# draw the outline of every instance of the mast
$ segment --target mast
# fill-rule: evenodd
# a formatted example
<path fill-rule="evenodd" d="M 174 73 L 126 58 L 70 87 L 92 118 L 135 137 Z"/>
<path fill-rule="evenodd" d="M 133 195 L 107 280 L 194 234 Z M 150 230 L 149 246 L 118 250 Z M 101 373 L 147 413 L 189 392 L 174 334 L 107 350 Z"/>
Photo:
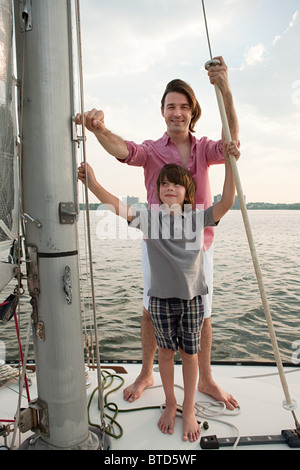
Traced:
<path fill-rule="evenodd" d="M 31 412 L 37 420 L 36 429 L 31 428 L 39 438 L 28 448 L 39 449 L 99 449 L 99 438 L 90 431 L 88 425 L 80 299 L 77 235 L 76 167 L 75 148 L 72 131 L 72 117 L 74 113 L 73 96 L 73 70 L 71 20 L 72 0 L 14 0 L 15 10 L 18 77 L 20 84 L 22 133 L 22 189 L 23 211 L 27 220 L 25 237 L 27 259 L 28 289 L 31 296 L 34 343 L 36 364 L 38 398 L 30 404 Z"/>

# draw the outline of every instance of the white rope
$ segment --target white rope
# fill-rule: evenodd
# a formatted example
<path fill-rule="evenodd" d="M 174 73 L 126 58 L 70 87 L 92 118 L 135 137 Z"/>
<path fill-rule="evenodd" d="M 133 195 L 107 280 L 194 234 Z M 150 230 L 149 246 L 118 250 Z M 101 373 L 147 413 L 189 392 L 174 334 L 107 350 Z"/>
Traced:
<path fill-rule="evenodd" d="M 244 196 L 235 156 L 229 155 L 230 160 L 241 210 L 252 259 L 257 280 L 263 307 L 268 328 L 274 354 L 283 390 L 286 400 L 286 407 L 290 407 L 296 424 L 297 431 L 300 432 L 300 425 L 294 412 L 293 402 L 290 396 L 289 390 L 284 371 L 279 349 L 275 331 L 271 314 L 269 307 L 261 270 L 257 254 Z M 214 85 L 221 119 L 225 138 L 228 144 L 232 140 L 222 93 L 220 89 L 217 85 Z M 202 0 L 203 12 L 205 21 L 207 37 L 211 58 L 212 60 L 212 55 L 207 24 L 204 1 Z M 207 62 L 206 68 L 210 67 Z"/>
<path fill-rule="evenodd" d="M 14 431 L 10 449 L 12 450 L 14 447 L 15 443 L 16 435 L 18 431 L 18 427 L 20 416 L 20 409 L 21 411 L 23 389 L 25 380 L 26 368 L 27 360 L 28 356 L 30 339 L 31 331 L 31 316 L 28 323 L 28 324 L 26 340 L 24 358 L 23 363 L 22 372 L 19 383 L 19 396 L 17 409 L 14 427 Z"/>
<path fill-rule="evenodd" d="M 241 182 L 235 157 L 229 154 L 232 169 L 234 176 L 239 201 L 245 228 L 257 280 L 266 320 L 274 354 L 284 394 L 288 405 L 292 404 L 291 398 L 281 358 L 275 331 L 271 314 L 268 302 L 262 274 L 251 228 Z M 231 136 L 224 103 L 221 91 L 217 85 L 215 85 L 215 90 L 221 118 L 225 138 L 228 143 L 231 141 Z M 293 411 L 292 412 L 296 423 L 297 430 L 300 426 Z"/>

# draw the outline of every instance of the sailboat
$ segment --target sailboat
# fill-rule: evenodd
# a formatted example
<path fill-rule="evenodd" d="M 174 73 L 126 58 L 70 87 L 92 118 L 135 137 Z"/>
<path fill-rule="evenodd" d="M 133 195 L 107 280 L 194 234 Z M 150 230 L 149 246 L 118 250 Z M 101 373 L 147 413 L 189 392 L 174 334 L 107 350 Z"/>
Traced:
<path fill-rule="evenodd" d="M 140 365 L 121 361 L 101 365 L 98 353 L 95 367 L 85 367 L 81 312 L 77 224 L 79 212 L 77 190 L 77 148 L 85 142 L 84 129 L 81 137 L 72 119 L 75 114 L 75 44 L 80 45 L 78 30 L 79 1 L 65 0 L 0 0 L 0 26 L 1 144 L 0 153 L 1 177 L 8 179 L 6 189 L 1 192 L 0 242 L 2 251 L 9 250 L 8 261 L 0 264 L 0 291 L 11 282 L 18 285 L 12 297 L 3 302 L 2 321 L 8 321 L 15 311 L 26 280 L 32 311 L 27 333 L 33 332 L 35 361 L 28 386 L 27 343 L 22 358 L 20 370 L 0 362 L 0 369 L 7 374 L 0 389 L 0 448 L 30 450 L 77 450 L 132 451 L 156 451 L 188 453 L 210 448 L 275 448 L 289 450 L 299 447 L 300 438 L 297 419 L 293 422 L 296 400 L 300 401 L 299 367 L 292 365 L 285 368 L 294 398 L 282 407 L 282 393 L 276 364 L 263 366 L 235 364 L 217 364 L 212 366 L 218 382 L 239 392 L 241 409 L 234 413 L 228 412 L 211 398 L 195 392 L 196 407 L 203 430 L 200 443 L 184 443 L 179 432 L 171 436 L 162 435 L 155 426 L 163 405 L 163 395 L 159 375 L 155 369 L 155 386 L 145 391 L 137 405 L 124 402 L 122 396 L 123 386 L 130 384 L 138 374 Z M 175 378 L 178 388 L 182 387 L 181 368 L 178 364 Z M 13 58 L 14 48 L 16 52 L 16 80 Z M 4 193 L 10 193 L 4 208 Z M 14 102 L 15 83 L 18 97 Z M 208 420 L 209 430 L 202 424 Z M 113 459 L 114 454 L 108 453 L 108 458 Z M 96 354 L 99 349 L 96 337 Z M 18 108 L 18 120 L 14 112 Z"/>

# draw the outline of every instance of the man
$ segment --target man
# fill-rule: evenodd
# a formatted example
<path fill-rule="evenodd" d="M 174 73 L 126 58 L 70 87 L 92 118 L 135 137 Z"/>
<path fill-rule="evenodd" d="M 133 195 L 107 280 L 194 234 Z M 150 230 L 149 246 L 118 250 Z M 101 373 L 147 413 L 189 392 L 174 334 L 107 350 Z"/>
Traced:
<path fill-rule="evenodd" d="M 192 135 L 196 123 L 201 115 L 201 109 L 193 91 L 189 85 L 180 80 L 174 80 L 168 84 L 162 99 L 161 113 L 166 123 L 167 131 L 162 138 L 157 141 L 146 141 L 141 145 L 126 141 L 109 131 L 106 127 L 104 121 L 104 113 L 95 109 L 85 114 L 85 124 L 88 130 L 93 132 L 104 149 L 120 161 L 132 166 L 143 166 L 144 170 L 148 201 L 149 205 L 158 204 L 155 182 L 162 167 L 168 163 L 177 163 L 188 169 L 196 180 L 197 186 L 196 204 L 200 204 L 206 208 L 211 205 L 211 195 L 208 175 L 209 165 L 224 163 L 223 152 L 223 140 L 215 142 L 204 137 L 199 140 Z M 228 393 L 222 390 L 214 381 L 211 374 L 211 360 L 212 330 L 210 318 L 211 314 L 212 278 L 213 267 L 212 256 L 213 229 L 207 227 L 204 238 L 204 261 L 206 278 L 210 294 L 203 297 L 205 316 L 201 333 L 201 350 L 198 356 L 199 370 L 198 390 L 213 397 L 218 401 L 224 402 L 227 408 L 233 410 L 237 405 L 236 400 Z M 142 369 L 135 382 L 124 390 L 124 399 L 131 402 L 139 398 L 145 388 L 153 385 L 153 377 L 152 372 L 154 356 L 157 348 L 151 317 L 147 309 L 148 303 L 149 272 L 147 254 L 143 246 L 144 304 L 144 312 L 142 320 L 141 331 L 143 358 Z M 222 93 L 231 134 L 232 141 L 238 141 L 239 128 L 228 78 L 228 69 L 222 57 L 218 57 L 220 65 L 211 67 L 208 72 L 211 84 L 217 84 Z M 82 115 L 76 115 L 76 121 L 79 125 L 82 121 Z"/>

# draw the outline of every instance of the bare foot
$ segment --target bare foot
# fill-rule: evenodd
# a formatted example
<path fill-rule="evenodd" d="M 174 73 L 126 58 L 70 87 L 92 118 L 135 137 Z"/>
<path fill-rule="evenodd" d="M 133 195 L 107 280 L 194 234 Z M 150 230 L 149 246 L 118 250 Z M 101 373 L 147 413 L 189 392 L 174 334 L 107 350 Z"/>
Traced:
<path fill-rule="evenodd" d="M 194 411 L 194 406 L 191 410 L 189 409 L 184 410 L 184 406 L 183 408 L 183 441 L 187 441 L 194 442 L 200 437 L 200 431 L 199 424 L 196 419 Z"/>
<path fill-rule="evenodd" d="M 153 376 L 148 377 L 144 377 L 140 374 L 137 378 L 133 384 L 124 389 L 123 393 L 123 397 L 125 401 L 133 402 L 139 398 L 145 389 L 152 386 L 154 382 L 153 380 Z"/>
<path fill-rule="evenodd" d="M 176 403 L 173 405 L 166 405 L 165 409 L 162 414 L 158 422 L 158 426 L 161 431 L 165 434 L 173 434 L 174 432 L 175 418 L 177 410 L 177 408 Z"/>
<path fill-rule="evenodd" d="M 208 381 L 207 383 L 203 382 L 202 383 L 199 378 L 198 389 L 198 390 L 202 393 L 212 396 L 215 400 L 220 401 L 225 403 L 227 409 L 232 410 L 233 410 L 238 407 L 238 402 L 228 393 L 224 391 L 212 380 Z"/>

